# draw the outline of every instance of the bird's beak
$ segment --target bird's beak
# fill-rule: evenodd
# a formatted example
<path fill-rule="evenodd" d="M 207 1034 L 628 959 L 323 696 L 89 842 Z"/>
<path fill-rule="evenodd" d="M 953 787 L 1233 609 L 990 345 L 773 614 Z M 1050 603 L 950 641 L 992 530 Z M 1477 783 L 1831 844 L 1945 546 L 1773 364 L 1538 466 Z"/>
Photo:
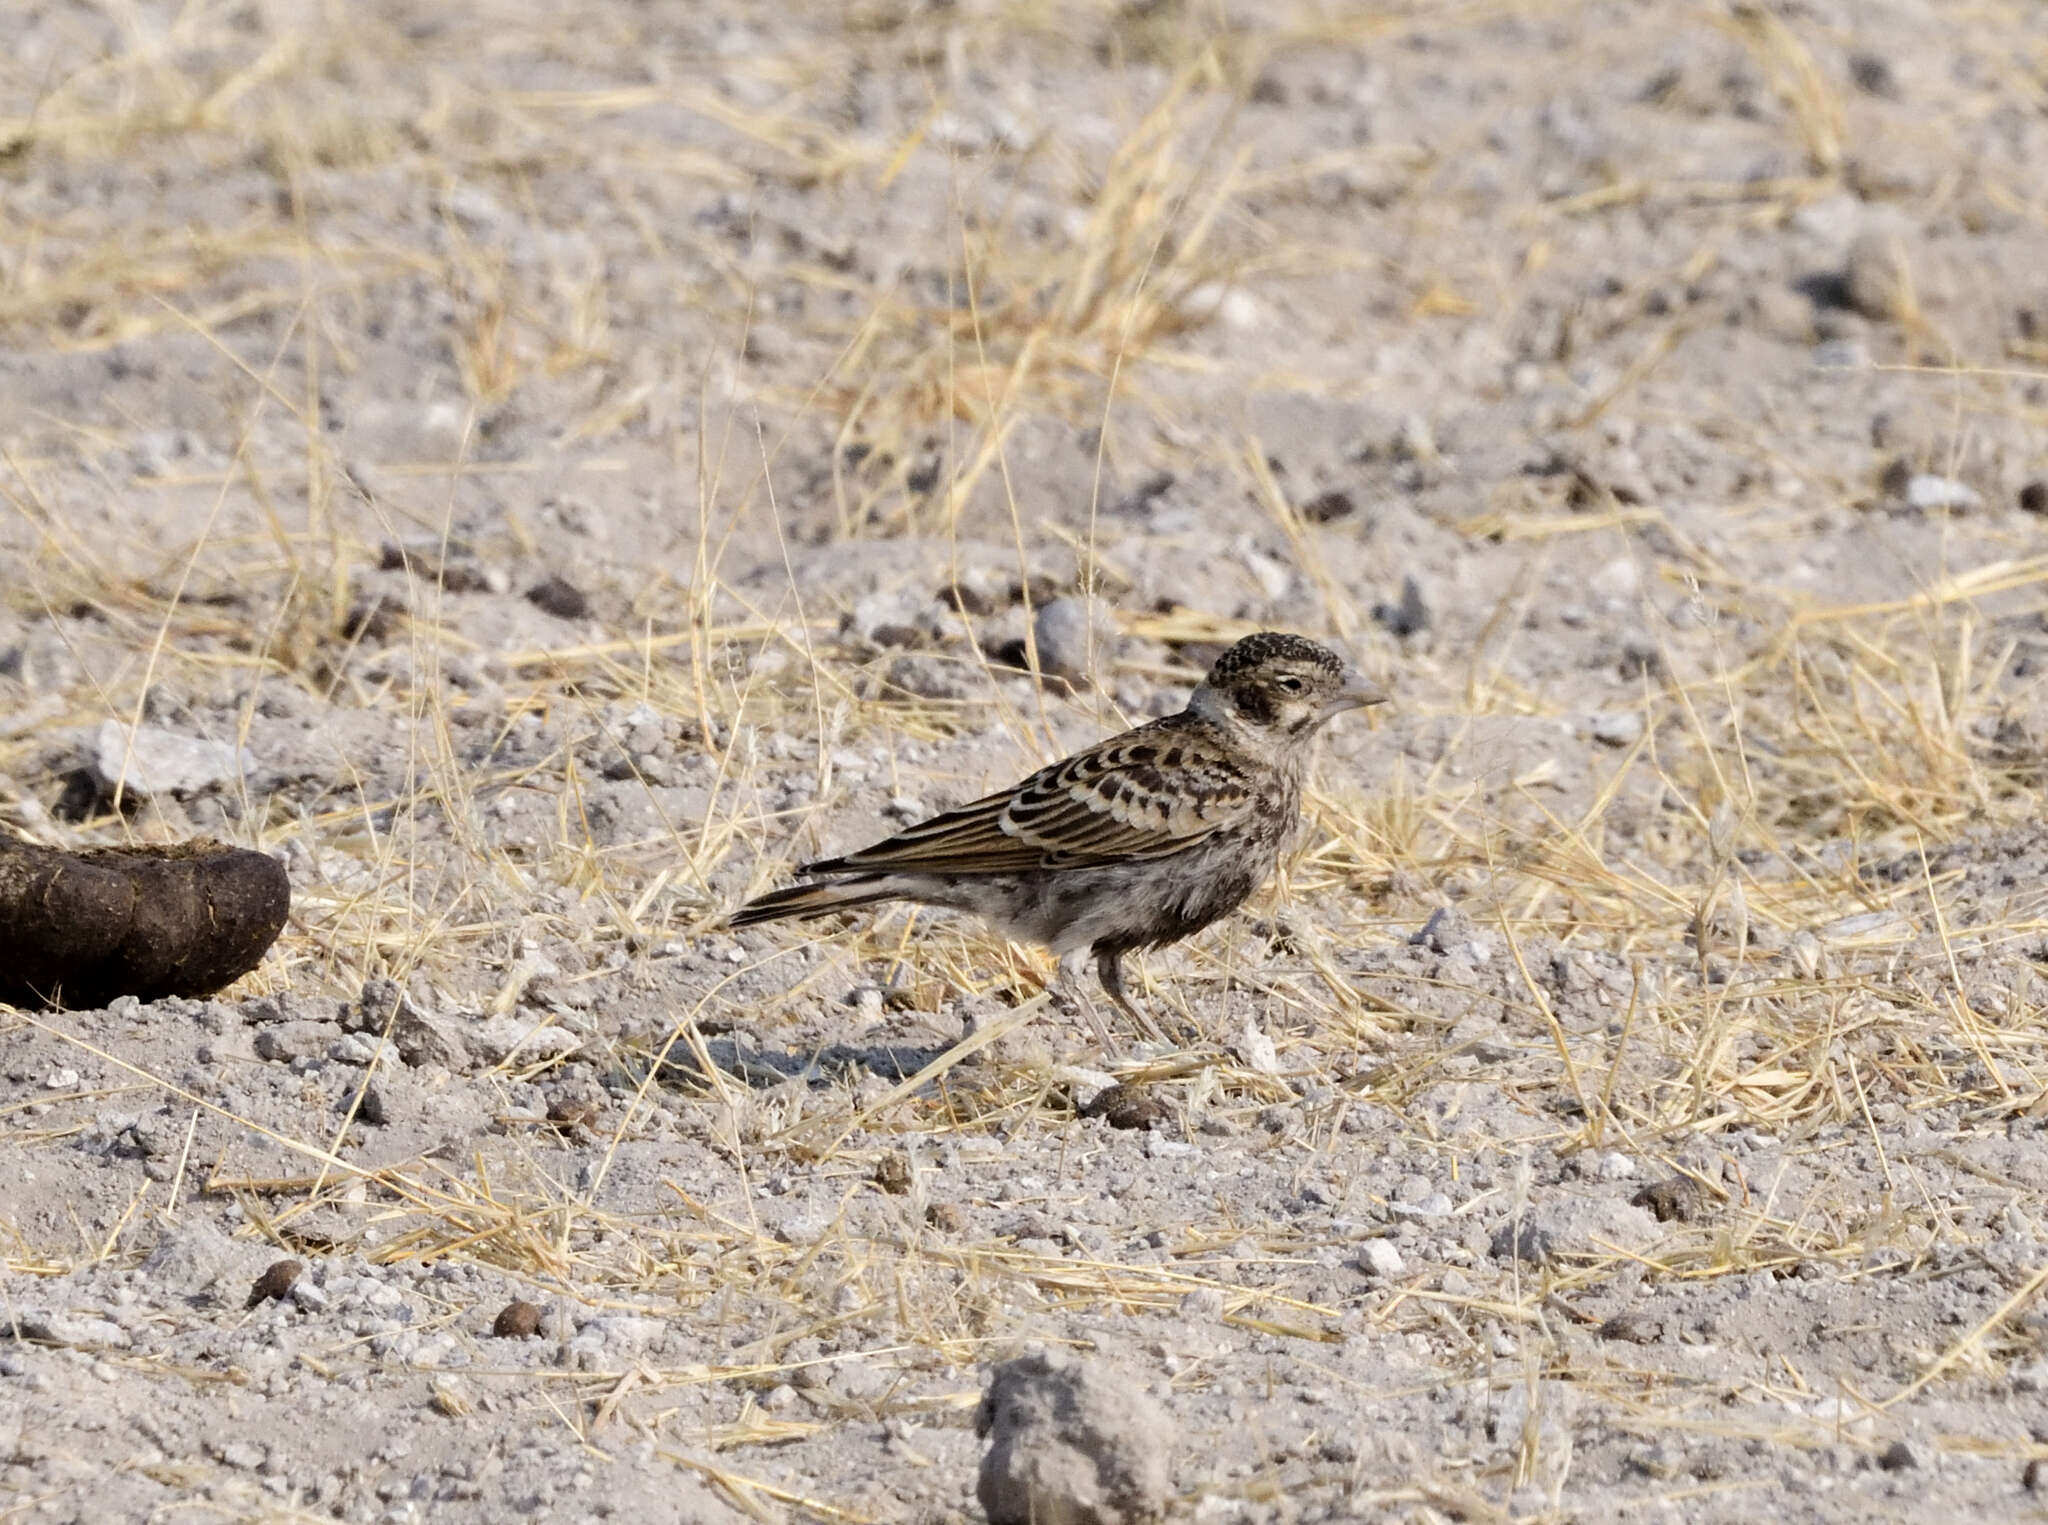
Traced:
<path fill-rule="evenodd" d="M 1322 718 L 1326 720 L 1346 711 L 1386 703 L 1390 697 L 1384 689 L 1354 669 L 1348 672 L 1338 692 L 1322 712 Z"/>

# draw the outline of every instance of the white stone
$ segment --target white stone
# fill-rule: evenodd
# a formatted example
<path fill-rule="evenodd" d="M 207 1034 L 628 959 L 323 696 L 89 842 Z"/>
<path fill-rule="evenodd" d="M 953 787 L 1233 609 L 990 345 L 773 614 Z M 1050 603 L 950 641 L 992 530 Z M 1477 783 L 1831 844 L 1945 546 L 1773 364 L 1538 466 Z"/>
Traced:
<path fill-rule="evenodd" d="M 1260 1074 L 1277 1075 L 1280 1069 L 1276 1048 L 1271 1038 L 1260 1029 L 1255 1020 L 1248 1017 L 1233 1042 L 1233 1047 L 1246 1067 Z"/>
<path fill-rule="evenodd" d="M 1402 1276 L 1407 1268 L 1398 1248 L 1387 1238 L 1373 1238 L 1361 1245 L 1355 1260 L 1357 1268 L 1366 1274 L 1389 1280 Z"/>
<path fill-rule="evenodd" d="M 1644 719 L 1640 712 L 1630 710 L 1603 713 L 1593 717 L 1590 728 L 1593 739 L 1601 744 L 1618 748 L 1630 746 L 1640 739 L 1644 730 Z"/>
<path fill-rule="evenodd" d="M 462 1038 L 493 1063 L 503 1063 L 516 1055 L 523 1063 L 536 1063 L 565 1057 L 583 1047 L 583 1039 L 577 1034 L 559 1026 L 537 1026 L 531 1018 L 507 1016 L 483 1021 L 463 1030 Z"/>
<path fill-rule="evenodd" d="M 191 737 L 148 725 L 134 730 L 118 721 L 104 721 L 96 734 L 91 770 L 100 787 L 111 792 L 119 782 L 124 792 L 140 797 L 187 794 L 233 780 L 254 770 L 258 764 L 253 754 L 229 743 Z"/>
<path fill-rule="evenodd" d="M 1924 511 L 1970 511 L 1982 507 L 1982 496 L 1966 484 L 1934 474 L 1917 474 L 1906 483 L 1905 500 L 1910 507 Z"/>

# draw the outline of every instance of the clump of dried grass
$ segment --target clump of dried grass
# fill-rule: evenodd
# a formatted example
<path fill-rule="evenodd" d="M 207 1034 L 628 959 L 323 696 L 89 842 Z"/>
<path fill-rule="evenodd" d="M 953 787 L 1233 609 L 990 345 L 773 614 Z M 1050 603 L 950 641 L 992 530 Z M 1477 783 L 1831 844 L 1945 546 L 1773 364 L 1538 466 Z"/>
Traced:
<path fill-rule="evenodd" d="M 595 265 L 535 266 L 476 240 L 449 209 L 439 245 L 400 244 L 311 216 L 344 171 L 445 190 L 583 175 L 698 264 L 679 290 L 724 358 L 756 320 L 758 292 L 729 252 L 660 225 L 675 180 L 738 191 L 757 183 L 884 192 L 924 148 L 947 99 L 886 153 L 831 132 L 818 81 L 872 32 L 915 56 L 931 34 L 888 7 L 847 21 L 839 52 L 789 69 L 789 104 L 763 110 L 693 89 L 516 90 L 422 66 L 447 55 L 378 27 L 247 40 L 224 13 L 190 12 L 155 51 L 115 46 L 5 110 L 10 156 L 80 171 L 169 142 L 202 163 L 267 165 L 277 195 L 226 226 L 70 216 L 44 219 L 0 288 L 0 334 L 50 357 L 186 335 L 227 360 L 258 410 L 292 421 L 300 457 L 254 459 L 245 433 L 225 466 L 125 487 L 211 493 L 203 531 L 157 556 L 82 531 L 47 487 L 73 468 L 64 460 L 16 461 L 6 488 L 25 610 L 91 609 L 141 667 L 47 722 L 139 710 L 148 690 L 276 681 L 406 714 L 415 748 L 401 781 L 295 818 L 246 817 L 252 839 L 310 849 L 277 979 L 349 988 L 371 974 L 455 976 L 550 922 L 531 908 L 542 893 L 604 909 L 571 929 L 625 966 L 713 924 L 727 867 L 775 853 L 793 826 L 733 802 L 750 730 L 821 740 L 886 730 L 938 736 L 984 716 L 868 693 L 823 611 L 751 608 L 721 576 L 725 543 L 781 467 L 774 442 L 759 438 L 760 476 L 732 467 L 704 373 L 635 370 Z M 1126 1074 L 1249 1111 L 1313 1089 L 1402 1100 L 1439 1079 L 1436 1054 L 1392 1039 L 1429 1028 L 1340 955 L 1389 941 L 1402 886 L 1472 883 L 1525 978 L 1507 1000 L 1514 1030 L 1540 1038 L 1515 1076 L 1525 1095 L 1571 1097 L 1551 1140 L 1559 1150 L 1616 1145 L 1673 1163 L 1686 1141 L 1751 1128 L 1787 1137 L 1871 1121 L 1873 1101 L 2000 1118 L 2048 1091 L 2036 1012 L 2019 999 L 1986 1011 L 1961 973 L 1943 876 L 1867 872 L 1975 827 L 2038 819 L 2042 783 L 1979 734 L 1999 713 L 2008 640 L 1982 610 L 2039 595 L 2048 563 L 2018 557 L 1879 607 L 1795 607 L 1640 539 L 1657 515 L 1612 504 L 1602 513 L 1500 512 L 1467 528 L 1515 543 L 1616 536 L 1748 636 L 1643 691 L 1644 741 L 1616 758 L 1584 811 L 1560 818 L 1533 776 L 1474 782 L 1434 768 L 1370 796 L 1332 778 L 1314 795 L 1314 841 L 1290 872 L 1302 933 L 1271 967 L 1254 972 L 1221 936 L 1192 949 L 1179 997 L 1253 980 L 1287 1079 L 1237 1064 L 1217 1045 L 1140 1056 Z M 757 386 L 745 400 L 792 430 L 821 422 L 830 438 L 835 534 L 957 534 L 979 492 L 1006 511 L 1021 556 L 1031 535 L 1004 480 L 1006 441 L 1030 417 L 1092 418 L 1145 389 L 1145 366 L 1192 363 L 1181 343 L 1231 284 L 1302 266 L 1304 252 L 1261 244 L 1240 203 L 1332 165 L 1254 172 L 1224 146 L 1256 47 L 1172 17 L 1116 36 L 1176 67 L 1106 158 L 1032 142 L 949 163 L 953 238 L 913 275 L 805 258 L 782 272 L 826 318 L 801 335 L 821 359 L 804 382 Z M 663 625 L 570 649 L 500 654 L 504 713 L 543 712 L 595 735 L 605 702 L 631 699 L 687 721 L 721 783 L 704 821 L 671 823 L 662 867 L 595 848 L 579 818 L 576 749 L 481 774 L 460 755 L 439 665 L 462 646 L 429 586 L 407 608 L 412 677 L 365 691 L 350 662 L 355 590 L 381 539 L 448 534 L 467 461 L 414 463 L 447 487 L 437 515 L 358 484 L 320 422 L 318 372 L 353 362 L 335 317 L 423 279 L 453 303 L 455 369 L 477 418 L 541 383 L 587 387 L 563 437 L 595 447 L 647 430 L 698 464 L 694 539 L 685 581 L 650 588 Z M 782 1301 L 790 1322 L 759 1360 L 565 1378 L 599 1407 L 684 1384 L 770 1381 L 796 1338 L 861 1320 L 963 1368 L 1001 1333 L 1004 1306 L 1166 1310 L 1192 1290 L 1219 1290 L 1228 1322 L 1313 1343 L 1331 1338 L 1337 1310 L 1210 1273 L 921 1238 L 784 1243 L 676 1188 L 675 1214 L 629 1220 L 554 1182 L 535 1160 L 360 1171 L 323 1141 L 274 1140 L 319 1169 L 281 1181 L 216 1180 L 276 1234 L 353 1182 L 396 1224 L 378 1259 L 472 1258 L 590 1302 L 700 1310 L 740 1293 Z M 1046 1077 L 993 1046 L 1039 1010 L 1028 1000 L 984 1035 L 995 1077 L 962 1084 L 958 1051 L 880 1095 L 750 1092 L 711 1063 L 693 1013 L 664 1038 L 610 1148 L 642 1128 L 663 1055 L 696 1057 L 708 1137 L 741 1170 L 775 1159 L 829 1170 L 878 1132 L 974 1139 L 1044 1109 Z M 1483 1319 L 1539 1327 L 1554 1303 L 1635 1259 L 1678 1281 L 1855 1257 L 1905 1234 L 1901 1210 L 1744 1203 L 1719 1230 L 1576 1266 L 1509 1301 L 1404 1290 L 1373 1310 L 1378 1328 L 1461 1335 Z M 1839 167 L 1840 111 L 1789 24 L 1743 10 L 1729 24 L 1766 67 L 1818 177 Z M 1522 956 L 1536 945 L 1612 953 L 1651 971 L 1616 1035 L 1555 1010 Z M 1416 658 L 1405 677 L 1415 714 L 1544 710 L 1489 644 L 1470 660 Z M 920 947 L 951 992 L 979 995 L 1047 978 L 1043 963 L 963 927 Z M 562 802 L 550 852 L 515 855 L 475 825 L 485 792 L 545 788 Z M 1255 496 L 1308 562 L 1313 547 L 1261 454 L 1227 441 Z M 853 1519 L 842 1508 L 678 1453 L 737 1499 Z M 1644 1427 L 1685 1422 L 1657 1373 L 1597 1380 Z M 302 391 L 246 360 L 230 329 L 262 315 L 301 364 Z M 900 922 L 816 934 L 861 967 L 901 958 Z M 997 172 L 1087 212 L 1026 235 Z M 1230 623 L 1185 613 L 1135 617 L 1133 632 L 1174 644 L 1226 639 Z M 750 1408 L 704 1447 L 742 1450 L 808 1431 Z M 1925 1382 L 2001 1352 L 1993 1319 L 1929 1362 Z M 665 141 L 658 112 L 679 109 L 716 123 L 732 153 Z M 1994 954 L 2036 934 L 2025 908 L 1969 935 Z M 1187 1226 L 1186 1260 L 1242 1237 L 1222 1219 Z M 1678 330 L 1651 344 L 1603 407 L 1671 356 Z M 1342 585 L 1320 587 L 1334 629 L 1365 628 Z M 0 771 L 31 756 L 28 736 L 7 737 Z M 1465 301 L 1432 286 L 1413 318 Z M 81 438 L 80 455 L 105 463 L 119 440 Z M 1293 40 L 1360 28 L 1321 17 Z M 245 600 L 233 616 L 197 595 L 211 589 Z M 788 659 L 772 683 L 754 659 L 771 649 Z M 936 438 L 945 469 L 913 483 Z"/>

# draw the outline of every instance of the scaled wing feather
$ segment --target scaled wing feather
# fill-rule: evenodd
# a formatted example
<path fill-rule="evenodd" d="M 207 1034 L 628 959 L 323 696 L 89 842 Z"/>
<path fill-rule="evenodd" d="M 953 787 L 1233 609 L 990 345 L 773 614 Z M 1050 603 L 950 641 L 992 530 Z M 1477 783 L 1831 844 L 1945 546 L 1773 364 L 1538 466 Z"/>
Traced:
<path fill-rule="evenodd" d="M 1247 779 L 1227 758 L 1155 726 L 1119 737 L 1038 772 L 1017 787 L 942 814 L 861 851 L 810 866 L 813 873 L 892 871 L 954 873 L 1000 873 L 1159 857 L 1179 852 L 1246 815 L 1253 801 Z"/>

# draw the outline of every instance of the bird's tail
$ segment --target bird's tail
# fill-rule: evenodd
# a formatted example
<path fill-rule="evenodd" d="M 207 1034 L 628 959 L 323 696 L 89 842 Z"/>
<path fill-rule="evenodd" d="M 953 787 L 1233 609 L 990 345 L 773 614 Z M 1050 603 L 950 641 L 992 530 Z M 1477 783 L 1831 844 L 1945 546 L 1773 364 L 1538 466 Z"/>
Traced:
<path fill-rule="evenodd" d="M 727 920 L 729 930 L 784 919 L 805 917 L 862 907 L 898 898 L 898 892 L 883 875 L 865 875 L 856 878 L 798 884 L 772 891 L 741 906 Z"/>

